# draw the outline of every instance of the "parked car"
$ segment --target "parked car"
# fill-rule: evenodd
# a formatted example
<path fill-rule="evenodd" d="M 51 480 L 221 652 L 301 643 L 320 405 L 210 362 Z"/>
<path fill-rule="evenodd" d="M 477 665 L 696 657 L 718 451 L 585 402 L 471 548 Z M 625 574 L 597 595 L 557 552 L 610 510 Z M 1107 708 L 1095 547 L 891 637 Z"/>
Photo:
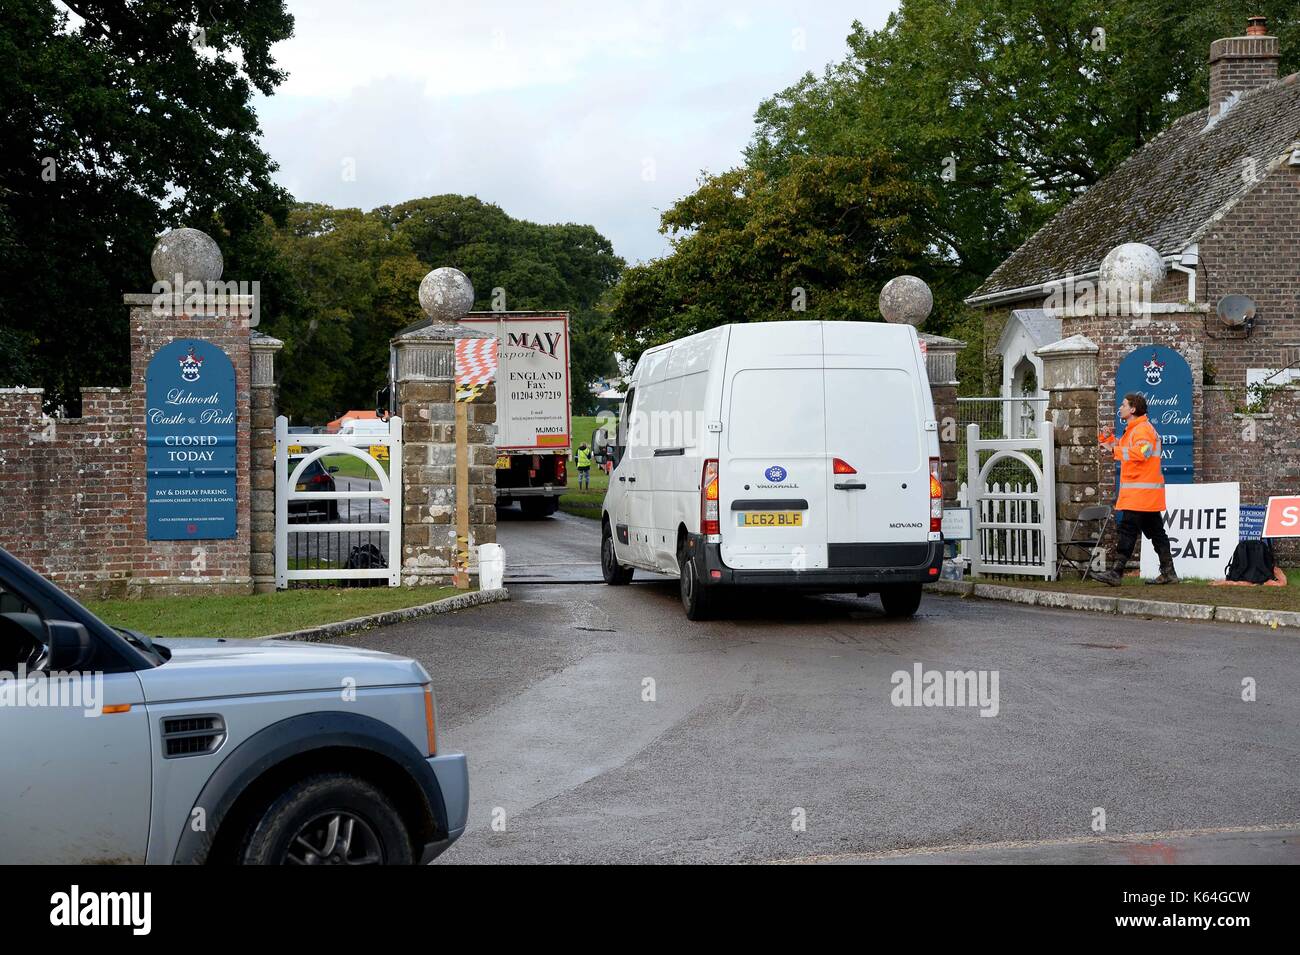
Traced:
<path fill-rule="evenodd" d="M 723 588 L 788 587 L 815 592 L 879 593 L 887 615 L 908 617 L 918 608 L 923 583 L 938 577 L 942 556 L 942 502 L 937 425 L 917 333 L 911 326 L 878 323 L 789 321 L 724 326 L 645 351 L 628 381 L 614 445 L 616 463 L 604 501 L 601 557 L 604 580 L 613 585 L 629 582 L 635 568 L 678 576 L 685 614 L 693 620 L 707 616 Z"/>
<path fill-rule="evenodd" d="M 333 475 L 340 470 L 335 466 L 324 466 L 321 459 L 317 458 L 307 465 L 295 485 L 296 491 L 309 492 L 334 492 L 338 489 Z M 339 520 L 338 500 L 307 500 L 289 498 L 288 507 L 290 515 L 300 514 L 326 522 L 335 522 Z M 290 455 L 289 462 L 289 473 L 292 474 L 297 465 L 306 455 Z"/>
<path fill-rule="evenodd" d="M 436 707 L 428 673 L 414 660 L 374 651 L 305 643 L 211 639 L 151 639 L 137 632 L 109 627 L 61 590 L 0 548 L 0 751 L 10 756 L 0 778 L 0 863 L 103 863 L 400 864 L 431 861 L 462 835 L 467 819 L 468 781 L 465 755 L 440 748 L 436 738 Z"/>

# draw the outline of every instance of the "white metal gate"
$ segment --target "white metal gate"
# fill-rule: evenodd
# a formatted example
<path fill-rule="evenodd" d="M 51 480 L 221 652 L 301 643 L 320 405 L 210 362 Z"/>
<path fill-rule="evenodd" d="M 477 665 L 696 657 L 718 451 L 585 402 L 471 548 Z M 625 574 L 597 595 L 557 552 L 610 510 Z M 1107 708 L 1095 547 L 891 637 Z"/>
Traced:
<path fill-rule="evenodd" d="M 973 574 L 1007 574 L 1056 578 L 1056 530 L 1053 429 L 1040 426 L 1037 436 L 993 439 L 980 438 L 980 427 L 974 423 L 967 428 L 966 456 L 968 482 L 961 486 L 962 504 L 972 507 L 972 537 L 965 549 Z"/>
<path fill-rule="evenodd" d="M 289 434 L 287 417 L 276 418 L 275 545 L 276 587 L 284 589 L 294 580 L 384 579 L 390 587 L 400 585 L 402 506 L 402 423 L 399 417 L 390 418 L 388 433 L 354 434 Z M 359 540 L 370 546 L 374 535 L 387 534 L 386 546 L 380 549 L 386 566 L 346 566 L 344 561 L 311 557 L 305 560 L 293 556 L 295 549 L 289 541 L 301 535 L 341 535 L 338 540 Z M 315 461 L 334 455 L 346 455 L 360 460 L 372 470 L 379 489 L 309 491 L 301 479 Z M 378 501 L 387 506 L 383 519 L 352 520 L 339 520 L 338 505 L 340 501 Z M 322 522 L 291 520 L 291 501 L 309 508 L 312 502 L 321 502 L 328 518 L 333 511 L 333 519 Z M 375 455 L 378 448 L 386 449 L 389 464 L 386 472 Z M 290 447 L 302 450 L 290 456 Z M 334 550 L 342 557 L 342 544 Z"/>

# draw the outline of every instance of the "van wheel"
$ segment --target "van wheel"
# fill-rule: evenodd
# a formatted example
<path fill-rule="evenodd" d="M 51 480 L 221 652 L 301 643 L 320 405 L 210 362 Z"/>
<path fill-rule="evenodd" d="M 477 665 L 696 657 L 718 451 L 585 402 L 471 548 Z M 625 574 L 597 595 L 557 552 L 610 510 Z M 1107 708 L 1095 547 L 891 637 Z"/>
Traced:
<path fill-rule="evenodd" d="M 702 576 L 699 555 L 692 553 L 683 541 L 678 553 L 679 573 L 679 588 L 682 604 L 687 618 L 692 621 L 708 620 L 713 613 L 716 596 L 710 589 L 702 584 Z"/>
<path fill-rule="evenodd" d="M 541 497 L 526 497 L 521 499 L 520 504 L 523 514 L 530 519 L 538 519 L 550 516 L 555 513 L 558 503 L 557 499 Z"/>
<path fill-rule="evenodd" d="M 913 616 L 919 607 L 922 595 L 922 587 L 920 583 L 895 585 L 884 589 L 879 594 L 886 618 L 904 618 Z"/>
<path fill-rule="evenodd" d="M 601 563 L 603 579 L 607 584 L 616 586 L 628 584 L 633 578 L 633 568 L 622 565 L 618 561 L 609 524 L 605 522 L 602 526 Z"/>

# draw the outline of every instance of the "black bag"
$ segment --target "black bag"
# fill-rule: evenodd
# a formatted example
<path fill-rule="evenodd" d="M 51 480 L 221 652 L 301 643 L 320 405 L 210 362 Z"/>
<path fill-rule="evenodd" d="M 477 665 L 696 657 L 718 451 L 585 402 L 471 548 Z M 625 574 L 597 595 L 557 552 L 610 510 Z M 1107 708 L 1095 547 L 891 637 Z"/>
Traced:
<path fill-rule="evenodd" d="M 1225 571 L 1226 579 L 1230 581 L 1246 581 L 1256 584 L 1261 584 L 1274 579 L 1275 559 L 1272 545 L 1269 540 L 1248 540 L 1239 542 Z"/>
<path fill-rule="evenodd" d="M 348 569 L 360 569 L 383 568 L 387 566 L 385 557 L 374 544 L 368 543 L 352 547 L 344 566 Z M 370 587 L 386 585 L 386 581 L 381 578 L 350 578 L 346 580 L 346 586 L 357 587 Z"/>

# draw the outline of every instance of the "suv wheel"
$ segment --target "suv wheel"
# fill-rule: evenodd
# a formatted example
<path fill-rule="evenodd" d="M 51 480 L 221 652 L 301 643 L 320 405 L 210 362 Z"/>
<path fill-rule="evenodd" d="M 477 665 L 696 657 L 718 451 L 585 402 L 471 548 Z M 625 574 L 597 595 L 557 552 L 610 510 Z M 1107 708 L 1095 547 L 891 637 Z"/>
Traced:
<path fill-rule="evenodd" d="M 884 589 L 880 593 L 881 602 L 886 616 L 892 618 L 903 618 L 913 616 L 919 607 L 922 595 L 922 584 L 898 584 Z"/>
<path fill-rule="evenodd" d="M 602 575 L 604 580 L 607 584 L 616 586 L 628 584 L 633 576 L 633 568 L 622 565 L 618 561 L 609 523 L 607 521 L 602 524 L 601 562 Z"/>
<path fill-rule="evenodd" d="M 367 780 L 345 773 L 324 773 L 294 783 L 266 808 L 253 826 L 238 857 L 241 864 L 284 865 L 408 865 L 414 862 L 411 843 L 403 820 L 387 796 Z"/>
<path fill-rule="evenodd" d="M 715 594 L 708 588 L 702 584 L 702 575 L 698 553 L 695 555 L 684 540 L 679 547 L 678 555 L 680 596 L 687 618 L 692 621 L 707 620 L 711 616 L 715 601 Z"/>

